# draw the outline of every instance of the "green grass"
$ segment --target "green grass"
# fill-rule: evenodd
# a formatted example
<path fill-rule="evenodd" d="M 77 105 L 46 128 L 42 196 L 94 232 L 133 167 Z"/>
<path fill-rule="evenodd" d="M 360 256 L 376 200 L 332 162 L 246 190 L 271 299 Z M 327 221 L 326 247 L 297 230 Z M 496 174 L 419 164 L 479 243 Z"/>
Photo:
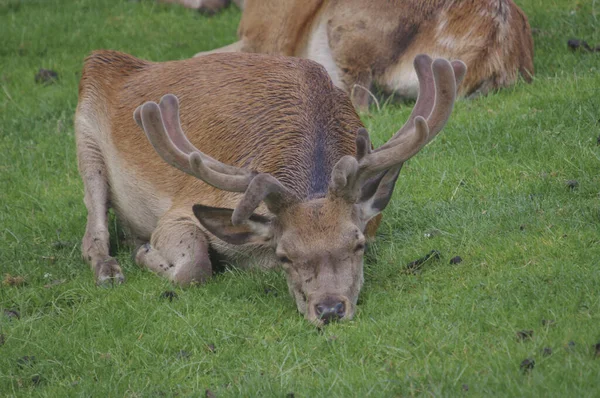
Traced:
<path fill-rule="evenodd" d="M 82 185 L 77 172 L 73 125 L 79 75 L 84 55 L 97 48 L 119 49 L 150 60 L 180 59 L 234 41 L 239 12 L 233 8 L 211 19 L 179 7 L 120 0 L 0 0 L 0 273 L 25 276 L 27 285 L 19 287 L 0 286 L 0 308 L 19 311 L 20 320 L 0 313 L 0 396 L 204 396 L 206 388 L 220 396 L 353 396 L 468 395 L 479 396 L 599 396 L 600 358 L 595 359 L 592 346 L 600 341 L 600 151 L 600 54 L 571 53 L 565 41 L 573 36 L 600 45 L 600 3 L 594 0 L 519 0 L 536 32 L 536 81 L 476 100 L 459 102 L 445 132 L 404 168 L 378 237 L 367 256 L 366 279 L 355 320 L 318 331 L 298 314 L 281 273 L 229 270 L 202 287 L 179 289 L 130 262 L 130 249 L 114 237 L 114 246 L 129 281 L 116 289 L 97 289 L 90 269 L 80 258 L 79 244 L 86 222 Z M 363 117 L 377 144 L 389 137 L 410 114 L 410 105 L 390 105 Z M 404 265 L 436 248 L 443 258 L 426 264 L 419 274 L 405 273 Z M 58 83 L 46 86 L 35 84 L 34 74 L 42 67 L 59 72 Z M 533 339 L 519 343 L 514 334 L 522 329 L 534 329 Z M 535 359 L 535 368 L 525 375 L 518 366 L 526 357 Z M 180 298 L 170 302 L 158 297 L 167 289 L 174 289 Z M 448 265 L 456 254 L 465 259 L 459 265 Z M 565 180 L 578 180 L 577 189 L 568 189 Z M 34 361 L 18 364 L 23 356 L 36 356 Z M 544 346 L 554 350 L 551 356 L 542 356 Z M 542 319 L 556 320 L 554 326 L 542 325 Z M 433 230 L 440 230 L 431 239 L 424 235 Z M 57 279 L 65 283 L 45 287 Z"/>

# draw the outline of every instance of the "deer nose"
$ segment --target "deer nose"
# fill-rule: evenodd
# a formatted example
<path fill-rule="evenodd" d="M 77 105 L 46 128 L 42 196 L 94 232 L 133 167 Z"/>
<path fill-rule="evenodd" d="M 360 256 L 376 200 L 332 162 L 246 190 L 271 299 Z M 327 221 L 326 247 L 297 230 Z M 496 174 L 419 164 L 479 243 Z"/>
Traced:
<path fill-rule="evenodd" d="M 322 320 L 324 324 L 328 324 L 329 322 L 338 320 L 344 317 L 346 308 L 344 302 L 334 299 L 329 298 L 315 305 L 315 312 L 318 318 Z"/>

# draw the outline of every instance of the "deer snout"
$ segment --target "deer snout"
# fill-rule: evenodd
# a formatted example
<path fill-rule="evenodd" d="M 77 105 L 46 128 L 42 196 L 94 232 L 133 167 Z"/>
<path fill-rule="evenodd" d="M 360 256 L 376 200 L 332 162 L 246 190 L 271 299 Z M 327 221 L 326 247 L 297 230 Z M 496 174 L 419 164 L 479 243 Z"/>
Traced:
<path fill-rule="evenodd" d="M 328 297 L 315 305 L 315 313 L 318 319 L 319 319 L 325 324 L 342 319 L 346 313 L 346 306 L 344 302 L 338 298 Z"/>

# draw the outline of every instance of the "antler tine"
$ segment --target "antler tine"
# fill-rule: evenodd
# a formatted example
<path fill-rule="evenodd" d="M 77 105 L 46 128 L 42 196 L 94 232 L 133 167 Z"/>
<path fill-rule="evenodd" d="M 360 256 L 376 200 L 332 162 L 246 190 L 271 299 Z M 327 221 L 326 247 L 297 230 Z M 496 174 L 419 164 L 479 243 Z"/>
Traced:
<path fill-rule="evenodd" d="M 264 201 L 270 211 L 276 214 L 282 209 L 294 200 L 294 198 L 290 191 L 281 184 L 276 178 L 269 174 L 262 173 L 254 177 L 246 190 L 244 195 L 236 207 L 232 215 L 232 225 L 238 225 L 243 224 L 252 214 L 255 209 Z"/>
<path fill-rule="evenodd" d="M 247 170 L 235 168 L 235 173 L 230 174 L 226 173 L 232 166 L 225 165 L 198 151 L 185 137 L 182 132 L 174 132 L 173 125 L 176 114 L 178 108 L 161 100 L 162 107 L 154 102 L 146 102 L 139 111 L 134 112 L 134 118 L 139 119 L 150 142 L 160 156 L 168 163 L 186 173 L 197 177 L 209 184 L 220 189 L 237 192 L 243 192 L 248 186 L 256 173 Z M 173 141 L 173 137 L 183 148 L 176 146 Z M 168 124 L 169 130 L 165 127 L 165 119 L 169 120 Z M 195 149 L 189 154 L 183 150 Z"/>
<path fill-rule="evenodd" d="M 172 142 L 166 133 L 163 123 L 159 106 L 154 102 L 146 102 L 135 110 L 134 116 L 143 129 L 150 142 L 159 155 L 168 163 L 184 172 L 189 173 L 189 160 L 187 155 L 174 146 Z"/>
<path fill-rule="evenodd" d="M 456 85 L 457 91 L 460 86 L 466 74 L 467 68 L 465 63 L 459 60 L 455 60 L 451 62 L 451 64 L 453 69 L 456 82 Z"/>
<path fill-rule="evenodd" d="M 432 67 L 436 90 L 435 101 L 431 113 L 427 116 L 427 121 L 430 131 L 429 143 L 445 125 L 452 111 L 456 97 L 457 87 L 457 80 L 454 73 L 454 69 L 451 63 L 444 59 L 438 58 L 433 62 Z"/>
<path fill-rule="evenodd" d="M 399 137 L 394 140 L 394 145 L 382 151 L 374 151 L 369 155 L 363 158 L 359 164 L 359 176 L 355 179 L 359 184 L 378 172 L 404 162 L 416 154 L 428 141 L 430 134 L 430 130 L 427 122 L 421 115 L 414 118 L 414 125 L 413 134 L 406 134 Z"/>
<path fill-rule="evenodd" d="M 385 144 L 375 150 L 375 152 L 383 150 L 395 145 L 395 140 L 402 135 L 410 131 L 414 126 L 414 119 L 418 116 L 427 117 L 433 108 L 435 99 L 435 88 L 432 70 L 433 59 L 428 55 L 424 54 L 420 54 L 415 57 L 413 64 L 417 75 L 419 86 L 419 90 L 417 100 L 413 109 L 407 121 Z"/>
<path fill-rule="evenodd" d="M 356 158 L 358 165 L 358 169 L 343 158 L 336 164 L 332 173 L 331 190 L 337 195 L 352 199 L 356 198 L 363 184 L 377 173 L 400 165 L 414 155 L 441 131 L 451 113 L 456 96 L 457 85 L 461 82 L 466 72 L 466 66 L 460 61 L 450 62 L 444 59 L 437 59 L 433 62 L 428 55 L 418 55 L 414 62 L 420 85 L 419 96 L 407 123 L 385 144 L 376 150 L 371 151 L 365 147 L 371 145 L 367 133 L 359 130 L 356 140 L 357 150 Z"/>
<path fill-rule="evenodd" d="M 415 154 L 425 145 L 434 138 L 443 127 L 451 114 L 456 96 L 457 82 L 461 81 L 466 71 L 466 66 L 461 61 L 455 61 L 453 65 L 449 61 L 440 58 L 430 63 L 430 58 L 426 56 L 419 56 L 415 63 L 420 80 L 423 95 L 419 96 L 420 101 L 416 104 L 410 120 L 387 144 L 374 151 L 368 156 L 362 159 L 360 163 L 360 173 L 366 175 L 356 179 L 362 181 L 375 173 L 407 160 Z M 421 113 L 427 109 L 431 109 L 426 120 Z M 424 65 L 430 65 L 428 73 L 424 69 Z M 434 95 L 430 94 L 432 86 Z M 456 70 L 458 76 L 454 75 Z"/>
<path fill-rule="evenodd" d="M 366 129 L 360 128 L 357 133 L 356 142 L 357 151 L 356 152 L 356 160 L 359 161 L 365 156 L 371 153 L 371 144 L 370 137 Z"/>

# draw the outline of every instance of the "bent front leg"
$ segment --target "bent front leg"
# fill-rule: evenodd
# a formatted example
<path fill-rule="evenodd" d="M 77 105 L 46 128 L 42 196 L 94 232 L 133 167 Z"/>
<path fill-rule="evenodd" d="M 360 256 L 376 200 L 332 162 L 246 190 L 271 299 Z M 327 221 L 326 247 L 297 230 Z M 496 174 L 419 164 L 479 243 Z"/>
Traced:
<path fill-rule="evenodd" d="M 135 254 L 135 261 L 138 265 L 146 267 L 158 274 L 163 276 L 180 285 L 186 286 L 194 282 L 201 283 L 209 279 L 212 275 L 212 265 L 208 254 L 209 244 L 204 232 L 198 226 L 191 216 L 185 215 L 167 214 L 160 221 L 149 242 L 139 248 Z"/>

